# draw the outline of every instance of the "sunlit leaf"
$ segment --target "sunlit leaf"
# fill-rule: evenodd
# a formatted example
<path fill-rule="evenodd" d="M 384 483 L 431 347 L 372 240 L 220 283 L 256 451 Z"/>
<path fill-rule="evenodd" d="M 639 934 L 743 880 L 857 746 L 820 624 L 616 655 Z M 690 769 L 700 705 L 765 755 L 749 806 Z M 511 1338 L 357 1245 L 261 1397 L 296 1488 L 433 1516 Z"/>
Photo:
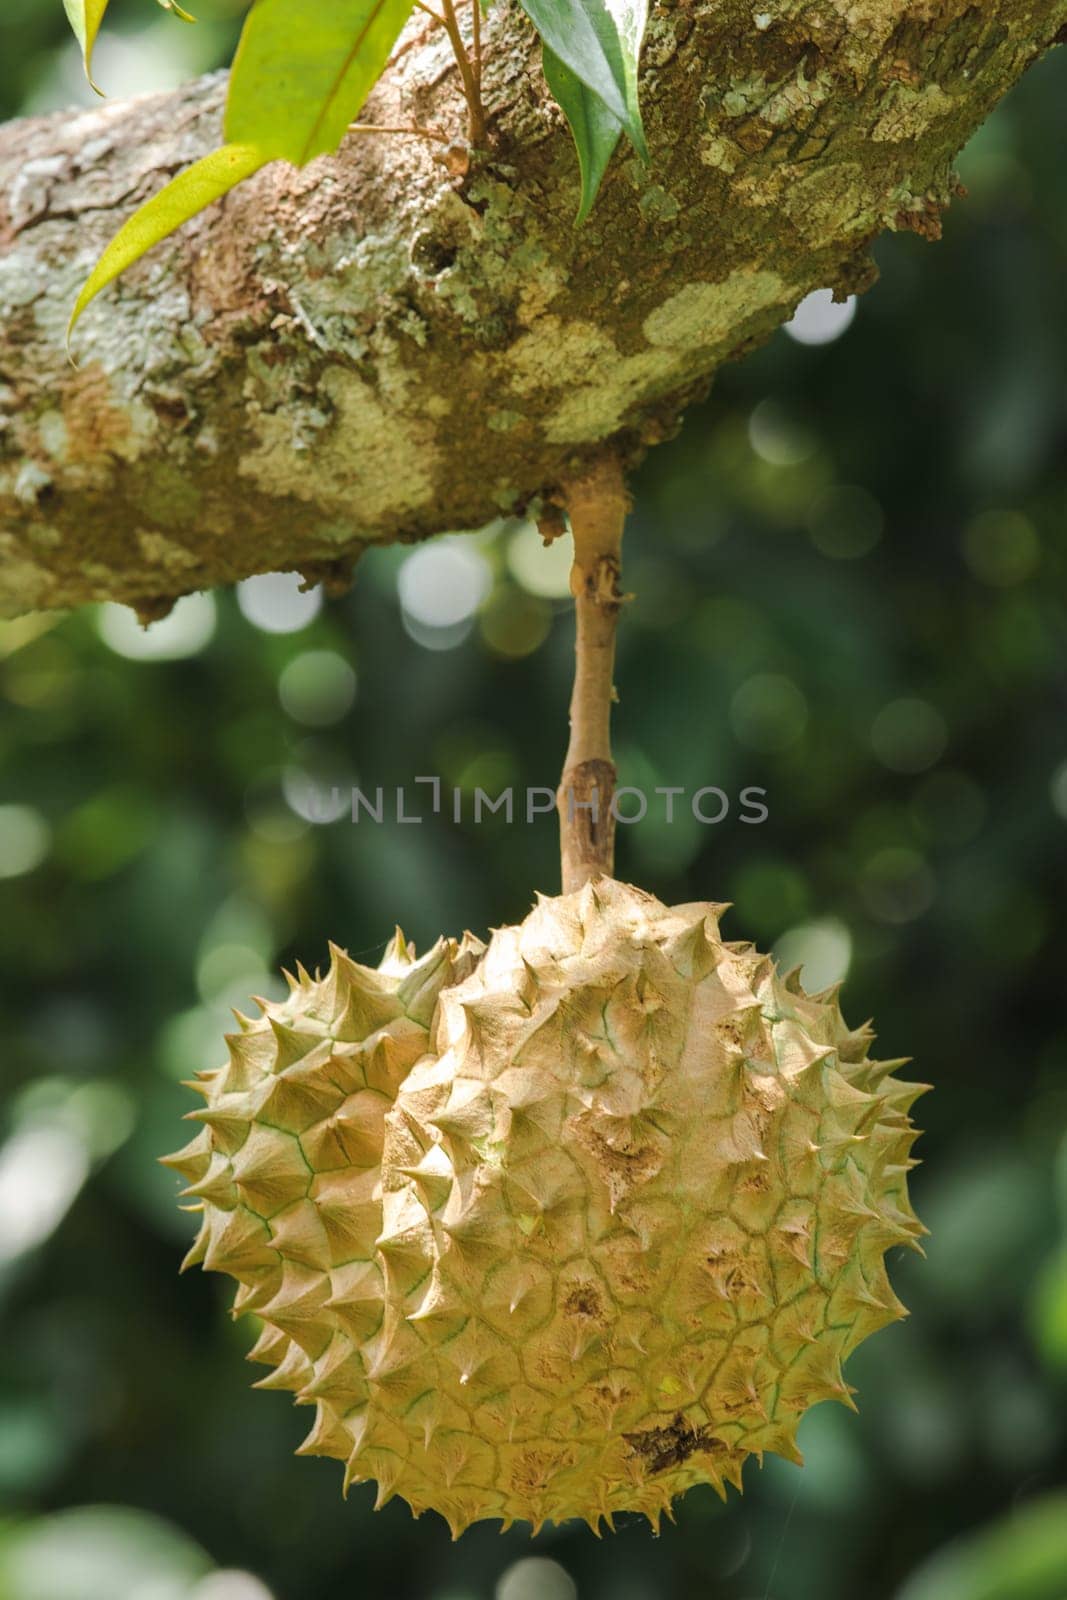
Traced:
<path fill-rule="evenodd" d="M 92 88 L 99 94 L 104 94 L 92 77 L 91 64 L 92 54 L 101 23 L 107 8 L 108 0 L 64 0 L 64 6 L 69 22 L 81 49 L 86 76 Z"/>
<path fill-rule="evenodd" d="M 269 158 L 282 157 L 299 166 L 337 147 L 385 65 L 397 37 L 413 6 L 413 0 L 333 0 L 332 4 L 299 8 L 289 0 L 257 0 L 246 20 L 232 68 L 225 121 L 225 137 L 233 143 L 257 145 Z"/>
<path fill-rule="evenodd" d="M 566 116 L 576 147 L 581 177 L 581 197 L 576 223 L 583 222 L 591 209 L 603 177 L 622 132 L 622 125 L 597 95 L 572 72 L 546 44 L 543 48 L 543 69 L 548 86 Z"/>
<path fill-rule="evenodd" d="M 549 50 L 588 88 L 594 92 L 622 126 L 642 159 L 648 159 L 638 102 L 637 83 L 638 62 L 647 16 L 647 0 L 520 0 Z"/>
<path fill-rule="evenodd" d="M 70 318 L 68 337 L 85 308 L 102 289 L 153 246 L 209 204 L 261 167 L 270 157 L 254 146 L 227 144 L 187 168 L 150 199 L 125 223 L 106 248 L 80 292 Z"/>

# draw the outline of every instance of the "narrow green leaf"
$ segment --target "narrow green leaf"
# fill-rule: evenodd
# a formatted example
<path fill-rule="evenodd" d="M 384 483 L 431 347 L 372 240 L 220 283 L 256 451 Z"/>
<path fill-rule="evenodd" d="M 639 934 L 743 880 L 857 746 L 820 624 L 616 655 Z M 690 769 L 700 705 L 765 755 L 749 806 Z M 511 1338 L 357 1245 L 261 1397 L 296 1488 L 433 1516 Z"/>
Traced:
<path fill-rule="evenodd" d="M 82 53 L 84 68 L 88 82 L 96 93 L 102 95 L 104 91 L 100 89 L 92 77 L 91 64 L 92 54 L 101 23 L 109 0 L 64 0 L 64 7 L 69 21 Z"/>
<path fill-rule="evenodd" d="M 130 217 L 108 245 L 79 293 L 68 326 L 67 339 L 85 308 L 102 289 L 153 246 L 198 212 L 252 174 L 270 158 L 254 146 L 229 144 L 211 153 L 180 173 Z"/>
<path fill-rule="evenodd" d="M 291 0 L 257 0 L 245 22 L 231 72 L 225 122 L 225 137 L 232 142 L 256 145 L 272 158 L 282 157 L 299 166 L 336 149 L 384 67 L 398 35 L 413 8 L 414 0 L 332 0 L 328 3 L 298 8 Z"/>
<path fill-rule="evenodd" d="M 187 23 L 195 23 L 196 18 L 182 7 L 177 0 L 156 0 L 163 9 L 172 13 L 180 20 Z"/>
<path fill-rule="evenodd" d="M 638 101 L 637 84 L 638 61 L 647 17 L 647 0 L 520 0 L 546 46 L 595 95 L 620 123 L 643 161 L 648 158 Z"/>
<path fill-rule="evenodd" d="M 575 225 L 580 225 L 588 215 L 622 131 L 622 126 L 600 98 L 570 70 L 548 46 L 543 44 L 543 69 L 548 87 L 567 118 L 575 142 L 581 177 L 581 197 Z"/>

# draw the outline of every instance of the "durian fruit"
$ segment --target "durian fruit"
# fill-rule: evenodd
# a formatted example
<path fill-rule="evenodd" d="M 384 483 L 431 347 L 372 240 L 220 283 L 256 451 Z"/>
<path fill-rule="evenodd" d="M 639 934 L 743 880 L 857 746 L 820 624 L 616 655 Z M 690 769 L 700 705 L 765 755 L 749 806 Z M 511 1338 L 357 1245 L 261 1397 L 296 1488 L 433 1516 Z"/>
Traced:
<path fill-rule="evenodd" d="M 521 926 L 498 929 L 470 973 L 440 988 L 428 1047 L 418 1060 L 364 1009 L 343 1036 L 365 1038 L 345 1057 L 321 1033 L 340 1006 L 337 975 L 315 992 L 320 1042 L 294 1038 L 312 990 L 297 988 L 284 1021 L 272 1013 L 235 1040 L 232 1065 L 207 1081 L 206 1133 L 179 1161 L 206 1213 L 194 1256 L 240 1279 L 239 1303 L 265 1319 L 256 1356 L 276 1366 L 263 1386 L 292 1388 L 317 1414 L 303 1449 L 345 1461 L 345 1483 L 376 1479 L 379 1505 L 395 1495 L 444 1515 L 455 1535 L 475 1519 L 599 1522 L 636 1509 L 656 1523 L 676 1495 L 697 1483 L 740 1486 L 744 1459 L 771 1450 L 797 1462 L 796 1425 L 809 1406 L 829 1398 L 852 1404 L 841 1363 L 866 1336 L 904 1313 L 886 1278 L 884 1252 L 924 1233 L 907 1200 L 912 1102 L 922 1090 L 868 1057 L 870 1029 L 848 1030 L 833 991 L 811 997 L 748 945 L 720 941 L 717 905 L 666 907 L 648 894 L 603 877 L 572 894 L 542 899 Z M 389 1065 L 372 1071 L 384 1118 L 344 1114 L 357 1058 L 368 1073 L 382 1051 Z"/>

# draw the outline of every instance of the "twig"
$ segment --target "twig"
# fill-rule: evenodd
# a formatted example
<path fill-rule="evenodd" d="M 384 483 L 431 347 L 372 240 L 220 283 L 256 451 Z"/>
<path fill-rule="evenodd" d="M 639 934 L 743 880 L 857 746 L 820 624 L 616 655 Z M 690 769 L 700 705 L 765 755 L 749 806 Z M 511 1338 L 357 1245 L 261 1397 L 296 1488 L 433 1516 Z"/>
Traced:
<path fill-rule="evenodd" d="M 451 142 L 446 135 L 436 130 L 417 126 L 384 125 L 365 123 L 350 123 L 347 132 L 390 134 L 402 134 L 429 139 L 446 145 Z"/>
<path fill-rule="evenodd" d="M 468 57 L 456 14 L 454 0 L 442 0 L 443 22 L 451 42 L 462 80 L 463 89 L 468 109 L 468 134 L 471 145 L 476 148 L 483 144 L 485 132 L 484 110 L 481 99 L 478 77 Z M 480 23 L 477 30 L 480 42 Z"/>
<path fill-rule="evenodd" d="M 560 818 L 561 863 L 564 894 L 572 892 L 594 877 L 613 873 L 615 822 L 612 807 L 617 772 L 611 756 L 610 727 L 617 616 L 626 598 L 619 588 L 622 531 L 629 504 L 620 463 L 614 456 L 605 456 L 587 473 L 566 485 L 565 497 L 575 542 L 570 581 L 576 612 L 575 674 L 570 709 L 570 735 L 557 802 Z"/>
<path fill-rule="evenodd" d="M 473 51 L 473 76 L 475 88 L 479 103 L 481 105 L 482 65 L 481 8 L 481 0 L 471 0 L 472 5 Z"/>

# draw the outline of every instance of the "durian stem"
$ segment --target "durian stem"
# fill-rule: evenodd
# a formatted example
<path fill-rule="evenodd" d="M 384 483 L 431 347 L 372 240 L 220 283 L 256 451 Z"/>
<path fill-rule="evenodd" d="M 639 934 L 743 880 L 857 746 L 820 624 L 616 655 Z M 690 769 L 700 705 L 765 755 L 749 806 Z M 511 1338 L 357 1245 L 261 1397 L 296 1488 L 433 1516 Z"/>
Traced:
<path fill-rule="evenodd" d="M 613 456 L 605 456 L 586 472 L 565 485 L 565 501 L 574 537 L 574 558 L 569 579 L 576 612 L 575 676 L 570 707 L 570 737 L 557 798 L 560 821 L 562 891 L 569 894 L 600 875 L 613 876 L 615 820 L 612 809 L 616 778 L 610 740 L 611 706 L 616 697 L 613 680 L 617 618 L 625 598 L 620 589 L 622 531 L 629 506 L 620 462 Z"/>

